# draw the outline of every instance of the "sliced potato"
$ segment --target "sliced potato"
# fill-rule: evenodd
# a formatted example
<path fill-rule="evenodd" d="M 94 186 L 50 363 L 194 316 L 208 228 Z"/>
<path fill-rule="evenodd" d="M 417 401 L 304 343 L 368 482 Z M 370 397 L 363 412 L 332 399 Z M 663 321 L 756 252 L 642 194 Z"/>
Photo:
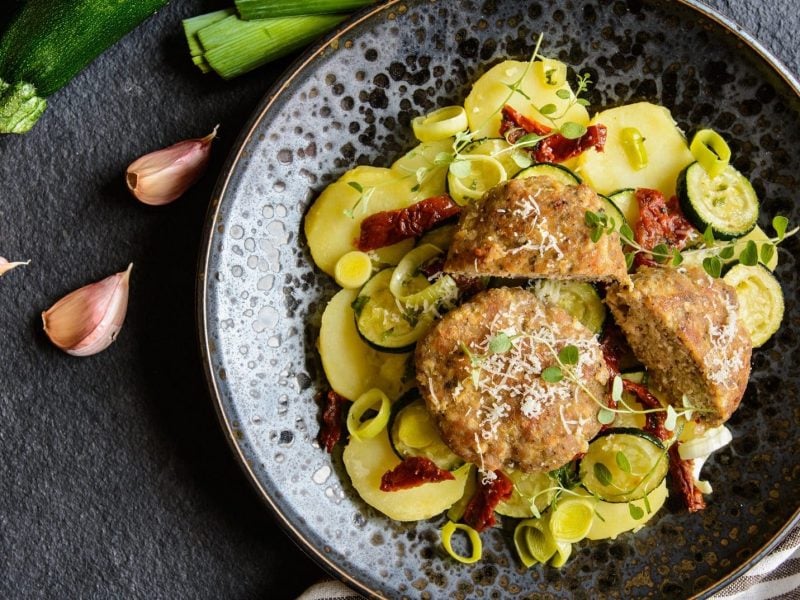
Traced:
<path fill-rule="evenodd" d="M 410 353 L 394 354 L 380 352 L 372 348 L 361 339 L 356 329 L 354 313 L 351 305 L 357 296 L 359 290 L 341 290 L 330 301 L 323 314 L 318 346 L 325 374 L 332 389 L 339 394 L 353 401 L 370 388 L 379 388 L 392 400 L 396 399 L 410 387 L 411 382 L 406 380 L 406 372 Z"/>
<path fill-rule="evenodd" d="M 347 172 L 338 180 L 327 187 L 312 205 L 305 219 L 304 228 L 312 257 L 319 268 L 333 277 L 337 261 L 346 253 L 356 249 L 355 243 L 359 236 L 361 223 L 368 215 L 383 211 L 403 208 L 426 197 L 424 190 L 412 191 L 413 182 L 398 172 L 390 169 L 366 166 L 359 166 Z M 383 264 L 396 264 L 413 245 L 413 240 L 408 240 L 375 251 L 377 261 Z M 364 192 L 360 192 L 349 183 L 357 184 Z"/>
<path fill-rule="evenodd" d="M 598 152 L 592 148 L 581 155 L 578 160 L 578 171 L 585 181 L 599 193 L 608 194 L 623 188 L 649 188 L 661 191 L 668 198 L 675 194 L 676 181 L 681 170 L 694 161 L 685 138 L 676 125 L 668 109 L 664 107 L 644 102 L 604 110 L 593 117 L 592 124 L 604 124 L 607 128 L 607 140 L 603 152 Z M 622 132 L 626 128 L 637 128 L 643 137 L 648 159 L 647 166 L 638 170 L 630 163 L 623 145 Z"/>
<path fill-rule="evenodd" d="M 361 440 L 351 438 L 343 453 L 344 464 L 353 486 L 365 502 L 390 518 L 399 521 L 414 521 L 430 518 L 445 511 L 462 497 L 471 466 L 466 464 L 453 472 L 455 479 L 446 481 L 425 484 L 410 489 L 387 492 L 380 491 L 380 484 L 382 475 L 395 467 L 401 462 L 390 446 L 388 432 L 385 430 L 373 438 Z"/>
<path fill-rule="evenodd" d="M 585 126 L 589 119 L 587 110 L 581 105 L 575 104 L 566 110 L 570 103 L 570 98 L 562 99 L 558 97 L 557 92 L 564 89 L 572 93 L 568 83 L 564 82 L 559 86 L 550 85 L 537 73 L 537 69 L 529 68 L 527 62 L 508 60 L 494 66 L 476 81 L 464 104 L 470 127 L 475 139 L 486 137 L 498 137 L 501 120 L 500 112 L 506 103 L 521 113 L 545 125 L 551 125 L 550 121 L 537 110 L 543 106 L 550 104 L 555 105 L 556 111 L 551 115 L 559 125 L 568 120 Z M 520 86 L 521 93 L 515 93 L 509 98 L 510 88 L 524 73 L 525 75 Z"/>
<path fill-rule="evenodd" d="M 602 501 L 598 501 L 595 507 L 595 517 L 589 532 L 586 537 L 591 540 L 614 539 L 620 534 L 629 531 L 639 529 L 657 513 L 665 503 L 668 493 L 666 479 L 664 479 L 661 484 L 650 492 L 647 497 L 651 510 L 649 514 L 646 509 L 644 499 L 636 500 L 630 503 L 642 510 L 645 515 L 640 519 L 635 519 L 631 516 L 629 503 L 611 503 Z M 579 487 L 578 491 L 590 495 Z"/>

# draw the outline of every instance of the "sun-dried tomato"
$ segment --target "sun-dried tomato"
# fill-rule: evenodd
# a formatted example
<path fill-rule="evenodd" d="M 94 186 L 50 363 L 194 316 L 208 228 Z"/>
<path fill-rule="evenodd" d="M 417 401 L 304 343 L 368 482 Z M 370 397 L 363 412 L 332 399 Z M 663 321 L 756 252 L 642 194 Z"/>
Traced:
<path fill-rule="evenodd" d="M 673 196 L 668 202 L 662 193 L 656 190 L 644 188 L 640 188 L 635 191 L 635 196 L 639 209 L 639 217 L 634 229 L 635 241 L 646 250 L 651 250 L 661 243 L 671 248 L 683 249 L 690 238 L 698 234 L 697 230 L 684 216 L 680 208 L 677 197 Z M 636 265 L 653 265 L 657 262 L 645 254 L 639 253 L 635 257 Z"/>
<path fill-rule="evenodd" d="M 460 297 L 466 299 L 481 291 L 487 287 L 488 282 L 486 278 L 480 277 L 471 277 L 463 275 L 450 274 L 450 276 L 455 282 L 458 288 Z M 442 272 L 445 261 L 445 258 L 439 258 L 428 263 L 420 267 L 420 271 L 429 279 Z"/>
<path fill-rule="evenodd" d="M 559 133 L 549 136 L 539 142 L 534 148 L 534 157 L 539 162 L 560 163 L 578 155 L 591 148 L 595 148 L 598 152 L 602 152 L 607 138 L 607 128 L 603 125 L 591 125 L 586 128 L 586 132 L 579 138 L 573 139 L 567 138 Z"/>
<path fill-rule="evenodd" d="M 342 433 L 342 413 L 344 405 L 348 400 L 331 389 L 324 397 L 322 417 L 322 424 L 318 438 L 321 445 L 325 448 L 328 453 L 331 453 L 336 443 L 341 439 Z"/>
<path fill-rule="evenodd" d="M 478 532 L 494 525 L 496 521 L 494 512 L 497 505 L 501 502 L 510 498 L 513 490 L 513 483 L 502 471 L 498 470 L 493 472 L 496 477 L 491 480 L 484 478 L 480 481 L 479 488 L 466 507 L 463 517 L 464 522 L 472 527 Z"/>
<path fill-rule="evenodd" d="M 605 325 L 600 343 L 605 363 L 612 373 L 612 376 L 620 373 L 621 369 L 621 363 L 624 358 L 632 353 L 622 331 L 616 323 L 610 322 Z"/>
<path fill-rule="evenodd" d="M 425 199 L 405 208 L 396 210 L 379 212 L 365 218 L 361 224 L 357 248 L 362 251 L 373 250 L 394 244 L 409 238 L 417 237 L 449 218 L 459 214 L 461 208 L 446 194 Z"/>
<path fill-rule="evenodd" d="M 682 460 L 678 451 L 678 441 L 669 448 L 669 470 L 671 477 L 672 486 L 678 495 L 684 502 L 689 512 L 696 512 L 705 508 L 706 504 L 702 493 L 695 485 L 692 471 L 693 467 L 693 460 Z"/>
<path fill-rule="evenodd" d="M 500 133 L 509 143 L 513 144 L 526 134 L 533 134 L 546 137 L 529 149 L 537 162 L 552 162 L 559 163 L 578 155 L 593 147 L 599 152 L 603 151 L 607 136 L 607 128 L 603 125 L 594 125 L 587 127 L 586 131 L 580 138 L 574 139 L 567 138 L 551 128 L 523 115 L 507 104 L 502 110 Z"/>
<path fill-rule="evenodd" d="M 645 385 L 630 381 L 623 378 L 623 390 L 634 395 L 646 409 L 659 409 L 663 408 L 660 402 L 649 390 Z M 666 415 L 664 411 L 660 411 L 646 414 L 646 422 L 644 430 L 662 440 L 670 439 L 671 433 L 664 426 Z"/>
<path fill-rule="evenodd" d="M 392 470 L 388 471 L 382 475 L 380 487 L 381 491 L 388 492 L 416 487 L 424 484 L 454 479 L 453 474 L 446 470 L 441 469 L 431 460 L 425 457 L 418 456 L 406 458 Z"/>

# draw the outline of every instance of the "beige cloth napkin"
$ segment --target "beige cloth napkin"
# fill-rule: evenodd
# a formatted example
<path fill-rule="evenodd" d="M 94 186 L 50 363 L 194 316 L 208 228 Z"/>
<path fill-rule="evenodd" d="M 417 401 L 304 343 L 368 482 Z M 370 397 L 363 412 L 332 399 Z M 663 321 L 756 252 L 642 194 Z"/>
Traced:
<path fill-rule="evenodd" d="M 744 574 L 710 598 L 716 600 L 765 600 L 769 599 L 792 600 L 800 600 L 800 527 L 793 530 L 773 551 Z M 317 583 L 304 592 L 297 600 L 364 600 L 361 596 L 340 582 L 331 580 Z"/>

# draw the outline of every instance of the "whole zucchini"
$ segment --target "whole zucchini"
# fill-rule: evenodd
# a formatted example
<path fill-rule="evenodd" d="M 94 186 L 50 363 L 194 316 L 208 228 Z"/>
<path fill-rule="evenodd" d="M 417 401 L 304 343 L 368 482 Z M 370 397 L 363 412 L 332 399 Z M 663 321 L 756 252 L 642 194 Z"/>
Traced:
<path fill-rule="evenodd" d="M 44 99 L 65 85 L 95 58 L 158 9 L 166 4 L 168 0 L 27 0 L 6 27 L 0 39 L 0 133 L 22 133 L 30 129 L 45 109 L 46 103 Z"/>

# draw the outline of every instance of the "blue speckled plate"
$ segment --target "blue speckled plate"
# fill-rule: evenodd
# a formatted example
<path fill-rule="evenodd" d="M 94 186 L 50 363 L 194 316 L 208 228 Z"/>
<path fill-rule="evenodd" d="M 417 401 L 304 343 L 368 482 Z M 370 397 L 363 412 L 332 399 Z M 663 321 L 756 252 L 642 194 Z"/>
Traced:
<path fill-rule="evenodd" d="M 469 567 L 441 557 L 438 546 L 440 519 L 413 524 L 393 523 L 365 505 L 351 489 L 338 452 L 332 458 L 316 444 L 319 408 L 314 398 L 326 385 L 315 348 L 322 309 L 335 290 L 332 282 L 314 268 L 302 236 L 302 218 L 308 206 L 325 185 L 356 164 L 387 165 L 412 145 L 410 118 L 435 107 L 462 101 L 472 82 L 491 65 L 507 57 L 527 59 L 538 31 L 545 34 L 543 52 L 589 72 L 597 83 L 590 96 L 594 108 L 646 99 L 667 105 L 686 131 L 709 124 L 729 139 L 737 167 L 750 176 L 763 202 L 764 227 L 778 211 L 800 221 L 795 199 L 800 171 L 800 86 L 761 47 L 722 18 L 692 2 L 657 0 L 541 0 L 524 3 L 507 0 L 415 0 L 388 4 L 360 14 L 302 57 L 268 94 L 243 134 L 213 197 L 199 291 L 201 334 L 208 375 L 226 434 L 252 482 L 293 537 L 323 566 L 362 592 L 382 597 L 459 598 L 520 596 L 564 598 L 677 597 L 708 594 L 766 552 L 798 517 L 800 498 L 800 437 L 794 432 L 800 413 L 797 356 L 800 331 L 796 237 L 784 245 L 778 275 L 784 287 L 787 313 L 782 331 L 754 355 L 752 379 L 742 406 L 731 421 L 735 441 L 712 459 L 704 471 L 716 489 L 705 512 L 690 515 L 670 505 L 644 530 L 612 541 L 580 544 L 564 569 L 522 568 L 512 553 L 508 526 L 484 533 L 484 560 Z"/>

